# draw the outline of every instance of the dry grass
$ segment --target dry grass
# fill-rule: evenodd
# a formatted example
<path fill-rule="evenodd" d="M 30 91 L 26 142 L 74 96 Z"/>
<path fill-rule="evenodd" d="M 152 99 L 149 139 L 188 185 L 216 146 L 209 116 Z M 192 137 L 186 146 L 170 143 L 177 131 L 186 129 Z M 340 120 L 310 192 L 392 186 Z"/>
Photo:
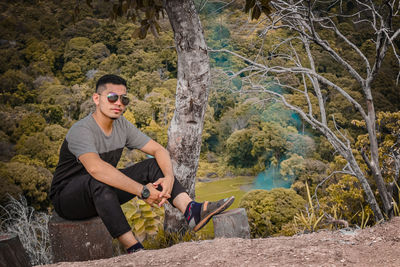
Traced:
<path fill-rule="evenodd" d="M 21 196 L 19 200 L 12 198 L 14 197 L 9 196 L 10 201 L 4 206 L 0 206 L 0 212 L 2 215 L 0 218 L 0 233 L 17 234 L 30 259 L 31 265 L 39 265 L 52 263 L 52 257 L 48 229 L 48 222 L 50 218 L 48 214 L 41 212 L 36 212 L 33 208 L 28 206 L 25 198 Z"/>

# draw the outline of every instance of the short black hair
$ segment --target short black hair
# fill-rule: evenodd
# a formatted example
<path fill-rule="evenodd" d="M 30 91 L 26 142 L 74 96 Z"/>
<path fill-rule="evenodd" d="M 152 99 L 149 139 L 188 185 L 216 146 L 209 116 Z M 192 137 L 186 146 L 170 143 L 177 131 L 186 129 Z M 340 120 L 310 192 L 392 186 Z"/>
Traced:
<path fill-rule="evenodd" d="M 96 84 L 96 93 L 99 93 L 99 87 L 101 91 L 103 86 L 104 85 L 108 83 L 109 83 L 117 85 L 124 85 L 127 89 L 127 84 L 126 80 L 121 77 L 117 75 L 111 74 L 106 74 L 99 78 L 99 79 Z"/>

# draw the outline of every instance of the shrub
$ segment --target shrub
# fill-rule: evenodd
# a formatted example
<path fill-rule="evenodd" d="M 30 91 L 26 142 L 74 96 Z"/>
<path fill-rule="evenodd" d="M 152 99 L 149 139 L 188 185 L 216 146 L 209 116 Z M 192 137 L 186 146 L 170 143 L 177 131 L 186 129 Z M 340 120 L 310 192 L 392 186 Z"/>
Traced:
<path fill-rule="evenodd" d="M 46 169 L 42 167 L 38 167 L 24 164 L 19 162 L 11 162 L 7 163 L 0 163 L 0 176 L 4 180 L 16 185 L 21 189 L 24 195 L 27 199 L 29 204 L 30 205 L 37 209 L 46 209 L 49 204 L 47 194 L 49 190 L 52 177 L 51 173 Z"/>
<path fill-rule="evenodd" d="M 276 188 L 269 191 L 265 190 L 254 190 L 245 194 L 239 204 L 240 207 L 245 208 L 247 213 L 250 227 L 251 235 L 253 238 L 260 237 L 265 237 L 279 233 L 281 230 L 283 225 L 293 220 L 294 215 L 298 212 L 299 209 L 303 208 L 305 201 L 302 197 L 296 194 L 294 190 L 290 189 Z"/>
<path fill-rule="evenodd" d="M 46 125 L 46 121 L 45 120 L 41 115 L 34 113 L 30 113 L 26 115 L 18 122 L 18 125 L 14 132 L 12 137 L 13 141 L 17 141 L 22 135 L 26 135 L 27 136 L 35 134 L 35 133 L 43 131 Z"/>
<path fill-rule="evenodd" d="M 12 182 L 7 179 L 2 179 L 4 178 L 0 179 L 0 205 L 5 205 L 9 200 L 9 198 L 10 196 L 16 198 L 22 194 L 22 189 L 18 186 L 16 185 Z"/>
<path fill-rule="evenodd" d="M 63 73 L 66 80 L 67 81 L 71 84 L 76 84 L 81 83 L 84 79 L 84 75 L 83 73 L 80 65 L 76 63 L 72 62 L 69 62 L 65 64 L 62 70 Z"/>
<path fill-rule="evenodd" d="M 88 38 L 84 37 L 77 37 L 69 40 L 69 41 L 66 45 L 64 52 L 64 60 L 66 61 L 70 61 L 77 60 L 83 57 L 84 55 L 89 49 L 92 45 L 92 43 Z"/>
<path fill-rule="evenodd" d="M 15 147 L 18 154 L 21 154 L 40 161 L 45 164 L 45 167 L 52 171 L 54 171 L 58 161 L 58 156 L 59 142 L 52 142 L 48 136 L 42 132 L 40 132 L 29 136 L 23 135 L 18 141 Z"/>

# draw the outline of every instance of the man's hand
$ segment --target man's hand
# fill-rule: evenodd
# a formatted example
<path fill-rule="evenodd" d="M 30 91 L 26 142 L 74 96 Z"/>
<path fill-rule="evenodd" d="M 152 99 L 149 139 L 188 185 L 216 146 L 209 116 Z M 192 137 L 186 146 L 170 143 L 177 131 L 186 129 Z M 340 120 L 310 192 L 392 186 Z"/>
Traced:
<path fill-rule="evenodd" d="M 161 192 L 158 190 L 156 188 L 153 183 L 150 183 L 146 185 L 150 192 L 150 196 L 146 199 L 143 199 L 145 202 L 152 206 L 154 205 L 152 204 L 157 204 L 161 207 L 160 203 L 164 200 L 165 196 L 166 198 L 170 198 L 170 194 L 165 194 L 165 195 L 162 199 L 160 196 Z"/>
<path fill-rule="evenodd" d="M 174 177 L 172 176 L 167 177 L 159 178 L 155 183 L 154 181 L 153 185 L 156 189 L 159 185 L 160 186 L 162 187 L 162 191 L 159 193 L 159 197 L 161 200 L 158 204 L 160 208 L 163 204 L 165 204 L 167 200 L 167 199 L 171 197 L 171 194 L 170 196 L 173 187 L 174 181 Z"/>

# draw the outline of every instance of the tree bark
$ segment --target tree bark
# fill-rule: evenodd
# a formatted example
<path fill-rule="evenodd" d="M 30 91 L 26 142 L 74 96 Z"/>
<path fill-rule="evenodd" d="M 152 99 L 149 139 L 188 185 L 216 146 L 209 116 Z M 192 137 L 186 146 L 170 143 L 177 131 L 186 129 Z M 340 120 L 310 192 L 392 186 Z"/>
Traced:
<path fill-rule="evenodd" d="M 371 161 L 369 165 L 373 176 L 377 186 L 381 200 L 383 204 L 385 214 L 390 218 L 393 217 L 392 205 L 391 200 L 389 197 L 389 193 L 386 186 L 385 182 L 383 178 L 379 163 L 379 150 L 376 131 L 376 125 L 375 121 L 376 119 L 373 101 L 369 99 L 367 101 L 368 116 L 369 120 L 366 124 L 368 132 L 370 143 L 370 147 Z"/>
<path fill-rule="evenodd" d="M 201 145 L 204 117 L 207 105 L 208 93 L 208 89 L 210 81 L 210 71 L 207 47 L 199 17 L 195 9 L 193 1 L 189 0 L 168 0 L 164 2 L 165 8 L 173 30 L 176 48 L 178 56 L 178 73 L 175 110 L 168 133 L 169 140 L 167 148 L 170 153 L 173 165 L 175 176 L 187 190 L 188 194 L 193 198 L 195 197 L 195 176 L 197 171 Z M 164 227 L 167 232 L 181 232 L 186 230 L 187 226 L 182 215 L 174 208 L 167 206 L 166 210 Z"/>

